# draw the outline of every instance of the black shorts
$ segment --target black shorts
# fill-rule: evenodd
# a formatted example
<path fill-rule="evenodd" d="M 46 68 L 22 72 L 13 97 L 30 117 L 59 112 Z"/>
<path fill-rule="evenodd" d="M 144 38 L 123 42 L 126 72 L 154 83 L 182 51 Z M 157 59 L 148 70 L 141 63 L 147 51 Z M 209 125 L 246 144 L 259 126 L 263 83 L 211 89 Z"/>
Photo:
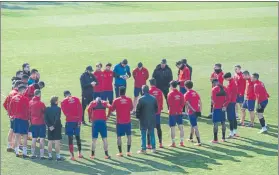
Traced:
<path fill-rule="evenodd" d="M 49 130 L 49 127 L 48 130 L 48 140 L 61 140 L 62 138 L 62 131 L 61 133 L 62 129 L 62 125 L 61 127 L 54 127 L 56 128 L 52 131 Z"/>
<path fill-rule="evenodd" d="M 93 94 L 89 94 L 91 95 L 82 95 L 82 105 L 85 105 L 86 106 L 90 104 L 93 100 Z"/>

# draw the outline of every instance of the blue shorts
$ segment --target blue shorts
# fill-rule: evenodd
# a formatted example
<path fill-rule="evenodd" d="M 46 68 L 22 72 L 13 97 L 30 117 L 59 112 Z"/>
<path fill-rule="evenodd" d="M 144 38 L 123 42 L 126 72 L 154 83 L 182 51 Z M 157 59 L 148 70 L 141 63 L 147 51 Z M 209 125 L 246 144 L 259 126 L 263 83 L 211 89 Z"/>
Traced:
<path fill-rule="evenodd" d="M 97 139 L 98 137 L 99 132 L 102 138 L 106 138 L 107 136 L 107 128 L 106 121 L 104 120 L 97 120 L 93 122 L 92 123 L 92 137 L 93 139 Z"/>
<path fill-rule="evenodd" d="M 237 98 L 236 103 L 239 103 L 243 104 L 244 100 L 244 96 L 239 96 L 238 94 Z"/>
<path fill-rule="evenodd" d="M 137 96 L 142 95 L 142 89 L 140 88 L 135 87 L 134 90 L 134 97 L 139 97 Z"/>
<path fill-rule="evenodd" d="M 129 124 L 117 124 L 116 128 L 117 130 L 117 137 L 121 137 L 126 135 L 129 136 L 131 135 L 131 123 L 127 123 Z"/>
<path fill-rule="evenodd" d="M 21 134 L 23 135 L 28 134 L 29 123 L 28 120 L 24 120 L 16 118 L 14 120 L 14 126 L 13 130 L 15 134 Z"/>
<path fill-rule="evenodd" d="M 194 112 L 193 114 L 189 115 L 189 118 L 191 126 L 193 127 L 197 126 L 197 118 L 198 118 Z"/>
<path fill-rule="evenodd" d="M 226 121 L 225 120 L 225 113 L 226 112 L 222 111 L 222 109 L 213 109 L 213 114 L 212 119 L 213 123 L 222 122 Z"/>
<path fill-rule="evenodd" d="M 40 125 L 33 125 L 31 126 L 32 138 L 45 138 L 46 136 L 46 125 L 44 124 Z"/>
<path fill-rule="evenodd" d="M 107 101 L 108 100 L 111 104 L 113 101 L 113 91 L 104 91 L 102 94 L 103 98 L 102 96 L 102 100 Z"/>
<path fill-rule="evenodd" d="M 232 120 L 236 119 L 236 114 L 235 109 L 236 103 L 229 103 L 227 107 L 227 118 L 229 121 Z"/>
<path fill-rule="evenodd" d="M 243 103 L 242 108 L 244 109 L 248 109 L 248 111 L 254 111 L 255 109 L 255 100 L 245 100 Z"/>
<path fill-rule="evenodd" d="M 10 129 L 14 129 L 14 119 L 13 119 L 11 120 L 10 121 Z"/>
<path fill-rule="evenodd" d="M 79 136 L 80 136 L 80 127 L 78 126 L 78 122 L 66 122 L 65 129 L 65 134 L 69 136 L 74 136 L 72 135 Z"/>
<path fill-rule="evenodd" d="M 180 85 L 180 92 L 183 94 L 185 94 L 187 91 L 185 87 L 181 87 Z"/>
<path fill-rule="evenodd" d="M 161 124 L 161 114 L 156 114 L 156 125 Z"/>
<path fill-rule="evenodd" d="M 265 109 L 268 103 L 268 100 L 266 100 L 260 103 L 261 108 Z"/>
<path fill-rule="evenodd" d="M 169 118 L 169 126 L 172 127 L 176 125 L 177 124 L 178 125 L 182 125 L 183 123 L 183 119 L 182 115 L 170 115 Z"/>
<path fill-rule="evenodd" d="M 98 97 L 102 98 L 103 97 L 102 94 L 104 92 L 94 92 L 93 96 L 93 100 L 96 100 L 97 96 Z"/>

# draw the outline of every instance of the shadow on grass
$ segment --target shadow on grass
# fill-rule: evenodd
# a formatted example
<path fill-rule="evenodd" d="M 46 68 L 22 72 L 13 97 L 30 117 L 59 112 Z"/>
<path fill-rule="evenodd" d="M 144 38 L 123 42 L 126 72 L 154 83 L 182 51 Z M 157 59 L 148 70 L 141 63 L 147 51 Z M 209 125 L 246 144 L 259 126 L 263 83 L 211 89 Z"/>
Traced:
<path fill-rule="evenodd" d="M 107 6 L 112 7 L 139 7 L 139 5 L 133 3 L 132 5 L 132 3 L 122 2 L 97 2 Z"/>

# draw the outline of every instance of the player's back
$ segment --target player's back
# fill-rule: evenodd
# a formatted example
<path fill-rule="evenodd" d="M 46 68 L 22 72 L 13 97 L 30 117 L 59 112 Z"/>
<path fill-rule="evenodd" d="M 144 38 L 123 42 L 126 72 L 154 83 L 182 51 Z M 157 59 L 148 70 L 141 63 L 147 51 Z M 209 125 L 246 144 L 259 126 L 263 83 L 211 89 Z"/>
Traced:
<path fill-rule="evenodd" d="M 113 106 L 114 109 L 115 107 L 117 119 L 117 123 L 125 124 L 126 123 L 130 123 L 131 119 L 130 111 L 134 108 L 133 107 L 132 99 L 126 96 L 121 96 L 114 100 L 112 107 Z"/>
<path fill-rule="evenodd" d="M 173 89 L 168 95 L 169 112 L 171 115 L 174 114 L 181 114 L 184 106 L 184 103 L 183 94 L 176 89 Z"/>
<path fill-rule="evenodd" d="M 9 112 L 10 116 L 14 117 L 15 118 L 19 118 L 24 120 L 28 120 L 29 118 L 29 99 L 23 95 L 21 94 L 17 94 L 19 95 L 14 96 L 11 100 L 9 107 Z"/>
<path fill-rule="evenodd" d="M 192 107 L 195 111 L 200 112 L 199 109 L 200 111 L 199 100 L 200 102 L 200 97 L 198 93 L 194 90 L 190 89 L 191 90 L 188 90 L 184 96 L 185 102 L 187 102 L 185 101 L 189 102 Z"/>
<path fill-rule="evenodd" d="M 35 97 L 37 96 L 33 97 L 31 101 L 29 103 L 29 112 L 31 119 L 31 123 L 34 124 L 44 124 L 44 117 L 45 105 L 42 101 L 41 103 L 40 97 Z"/>
<path fill-rule="evenodd" d="M 226 103 L 227 93 L 225 89 L 226 88 L 221 85 L 219 85 L 212 88 L 212 93 L 213 107 L 216 109 L 221 109 L 224 105 Z"/>

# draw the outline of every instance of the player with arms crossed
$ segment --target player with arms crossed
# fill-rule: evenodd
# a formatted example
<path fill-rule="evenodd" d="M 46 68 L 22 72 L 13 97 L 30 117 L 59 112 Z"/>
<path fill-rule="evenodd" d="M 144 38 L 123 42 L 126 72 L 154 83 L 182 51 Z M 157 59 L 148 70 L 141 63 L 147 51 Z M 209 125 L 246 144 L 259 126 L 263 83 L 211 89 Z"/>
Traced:
<path fill-rule="evenodd" d="M 114 111 L 116 110 L 116 117 L 117 123 L 116 127 L 117 133 L 117 142 L 119 153 L 118 152 L 117 156 L 122 157 L 123 156 L 122 151 L 122 142 L 121 137 L 127 135 L 127 156 L 131 156 L 130 147 L 131 149 L 131 116 L 130 112 L 133 110 L 133 106 L 132 99 L 126 96 L 125 97 L 126 88 L 124 87 L 119 87 L 119 91 L 120 97 L 119 97 L 114 100 L 109 112 L 108 116 Z"/>
<path fill-rule="evenodd" d="M 78 150 L 78 156 L 79 158 L 83 158 L 82 154 L 81 153 L 81 146 L 80 131 L 80 127 L 82 120 L 82 115 L 83 111 L 81 102 L 80 102 L 79 98 L 75 97 L 71 95 L 70 91 L 64 91 L 64 95 L 65 99 L 61 102 L 61 108 L 66 118 L 65 132 L 68 137 L 69 150 L 71 155 L 71 160 L 76 160 L 74 156 L 73 136 L 74 134 L 76 139 Z"/>
<path fill-rule="evenodd" d="M 252 73 L 252 82 L 254 82 L 254 91 L 256 96 L 257 104 L 257 113 L 260 123 L 262 127 L 262 128 L 259 133 L 263 133 L 267 131 L 267 129 L 264 116 L 263 115 L 265 109 L 268 103 L 269 94 L 268 94 L 266 89 L 263 83 L 264 82 L 259 81 L 259 75 L 258 73 L 254 73 L 253 75 Z"/>
<path fill-rule="evenodd" d="M 193 142 L 193 135 L 195 130 L 195 133 L 198 143 L 194 145 L 201 146 L 199 130 L 198 129 L 197 122 L 197 118 L 201 116 L 202 105 L 200 97 L 198 93 L 192 89 L 193 87 L 193 82 L 189 80 L 185 82 L 185 86 L 187 91 L 184 96 L 185 105 L 188 113 L 191 125 L 191 128 L 190 137 L 188 140 L 188 141 Z"/>
<path fill-rule="evenodd" d="M 97 97 L 96 100 L 92 101 L 89 106 L 88 109 L 88 113 L 89 119 L 92 123 L 92 150 L 90 158 L 93 159 L 95 158 L 95 154 L 96 142 L 98 138 L 98 136 L 99 132 L 101 136 L 103 141 L 105 154 L 105 159 L 110 159 L 110 157 L 108 153 L 107 131 L 107 127 L 106 122 L 108 116 L 106 114 L 106 108 L 110 108 L 110 106 L 107 102 L 103 101 L 102 101 L 100 97 Z"/>
<path fill-rule="evenodd" d="M 176 124 L 177 124 L 180 131 L 180 146 L 184 146 L 184 134 L 183 123 L 182 112 L 184 105 L 184 98 L 182 93 L 177 90 L 177 87 L 178 85 L 176 81 L 171 81 L 170 83 L 171 91 L 168 95 L 167 102 L 168 100 L 169 108 L 169 125 L 171 129 L 171 133 L 172 143 L 170 146 L 171 147 L 176 147 L 175 140 L 175 128 Z"/>

